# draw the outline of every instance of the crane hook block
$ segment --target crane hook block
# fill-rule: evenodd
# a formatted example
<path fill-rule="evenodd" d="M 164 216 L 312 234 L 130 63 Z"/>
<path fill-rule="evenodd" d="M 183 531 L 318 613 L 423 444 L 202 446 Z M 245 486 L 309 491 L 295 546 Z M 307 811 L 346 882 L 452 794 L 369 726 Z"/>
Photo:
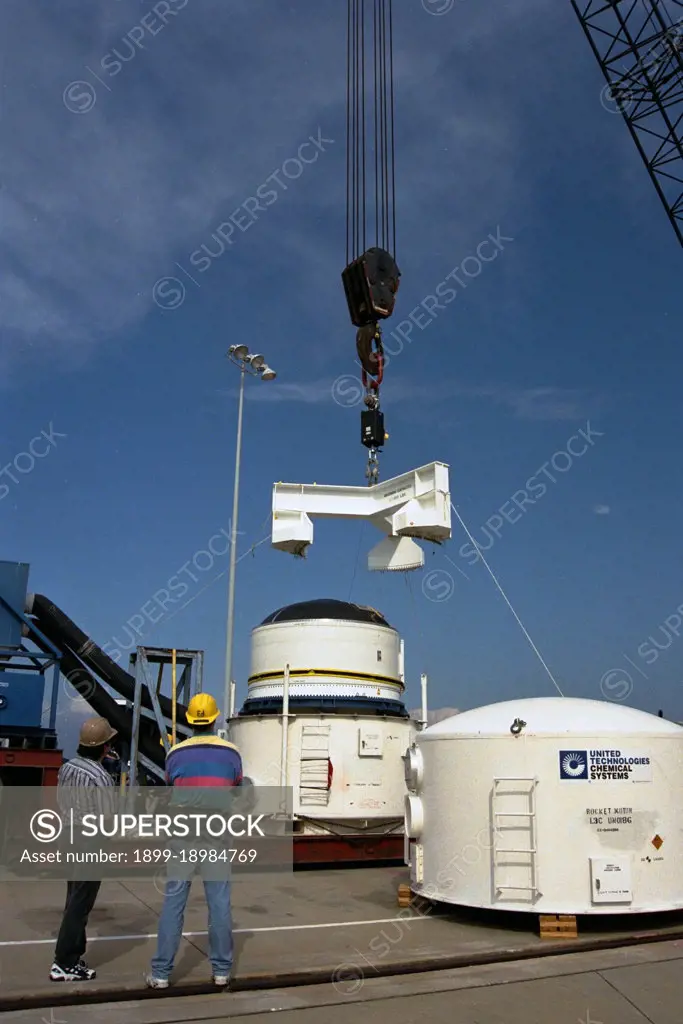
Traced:
<path fill-rule="evenodd" d="M 362 443 L 366 448 L 373 449 L 381 449 L 385 442 L 384 415 L 378 408 L 361 412 L 361 439 Z"/>
<path fill-rule="evenodd" d="M 392 315 L 400 280 L 400 271 L 393 257 L 384 249 L 373 247 L 349 264 L 342 273 L 342 280 L 352 323 L 357 327 L 366 327 Z"/>
<path fill-rule="evenodd" d="M 363 371 L 363 385 L 367 386 L 366 376 L 370 375 L 374 380 L 372 387 L 377 390 L 382 380 L 383 375 L 384 355 L 381 333 L 378 324 L 374 323 L 358 329 L 356 339 L 357 355 Z"/>

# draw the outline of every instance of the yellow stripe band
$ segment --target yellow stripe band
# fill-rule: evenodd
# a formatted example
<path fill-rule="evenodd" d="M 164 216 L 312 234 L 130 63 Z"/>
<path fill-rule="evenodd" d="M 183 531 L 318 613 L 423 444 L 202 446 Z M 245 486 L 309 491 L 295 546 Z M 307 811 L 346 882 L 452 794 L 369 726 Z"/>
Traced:
<path fill-rule="evenodd" d="M 290 669 L 290 681 L 294 677 L 312 678 L 319 677 L 330 677 L 351 679 L 362 683 L 366 682 L 374 684 L 379 683 L 392 686 L 404 690 L 404 685 L 401 681 L 394 678 L 376 675 L 371 675 L 359 672 L 351 672 L 338 670 L 316 669 Z M 284 680 L 283 672 L 274 671 L 252 675 L 248 679 L 248 685 L 269 680 Z"/>

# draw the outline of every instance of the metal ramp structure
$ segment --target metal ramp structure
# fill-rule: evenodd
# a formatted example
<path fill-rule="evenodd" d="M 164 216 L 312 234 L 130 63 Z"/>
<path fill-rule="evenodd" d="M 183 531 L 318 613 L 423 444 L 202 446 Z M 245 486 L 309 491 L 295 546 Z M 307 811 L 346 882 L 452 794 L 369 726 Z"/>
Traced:
<path fill-rule="evenodd" d="M 195 694 L 203 690 L 203 667 L 204 651 L 140 646 L 129 655 L 129 672 L 135 678 L 138 671 L 138 661 L 140 661 L 140 670 L 149 677 L 152 665 L 156 666 L 157 672 L 155 687 L 158 696 L 162 693 L 166 678 L 165 669 L 168 668 L 171 679 L 169 689 L 173 687 L 173 672 L 176 672 L 176 701 L 186 706 Z"/>
<path fill-rule="evenodd" d="M 204 651 L 140 646 L 130 654 L 129 664 L 135 679 L 135 686 L 132 704 L 132 731 L 125 758 L 130 762 L 129 785 L 137 786 L 141 767 L 162 781 L 166 778 L 164 770 L 147 758 L 140 749 L 140 728 L 142 718 L 148 718 L 157 725 L 165 756 L 169 752 L 171 744 L 186 738 L 190 733 L 184 716 L 177 722 L 177 709 L 183 707 L 203 686 L 203 669 Z M 166 666 L 171 670 L 171 699 L 170 734 L 168 730 L 168 718 L 164 716 L 160 701 Z M 144 706 L 144 693 L 150 697 L 151 709 Z M 152 673 L 152 666 L 157 668 L 155 680 Z"/>
<path fill-rule="evenodd" d="M 526 903 L 533 903 L 541 894 L 539 888 L 535 793 L 538 782 L 537 777 L 497 777 L 493 779 L 492 808 L 494 843 L 492 854 L 493 884 L 496 899 Z M 501 833 L 522 835 L 518 842 L 510 835 L 509 844 L 499 845 Z M 510 884 L 516 880 L 524 884 Z"/>
<path fill-rule="evenodd" d="M 424 566 L 424 553 L 414 540 L 440 543 L 451 538 L 451 512 L 448 465 L 436 462 L 372 486 L 357 486 L 275 483 L 273 490 L 272 515 L 272 547 L 303 558 L 313 541 L 313 524 L 310 517 L 354 518 L 368 521 L 386 535 L 371 551 L 368 556 L 368 569 L 372 571 L 410 571 Z"/>

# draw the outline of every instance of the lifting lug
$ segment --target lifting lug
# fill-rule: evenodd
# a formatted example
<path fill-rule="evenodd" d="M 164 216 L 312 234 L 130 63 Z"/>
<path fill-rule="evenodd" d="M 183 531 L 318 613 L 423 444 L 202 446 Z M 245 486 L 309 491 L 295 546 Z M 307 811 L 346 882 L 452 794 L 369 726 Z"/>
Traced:
<path fill-rule="evenodd" d="M 376 449 L 371 448 L 369 452 L 368 461 L 365 475 L 368 481 L 368 486 L 373 486 L 379 481 L 379 466 L 378 457 Z"/>

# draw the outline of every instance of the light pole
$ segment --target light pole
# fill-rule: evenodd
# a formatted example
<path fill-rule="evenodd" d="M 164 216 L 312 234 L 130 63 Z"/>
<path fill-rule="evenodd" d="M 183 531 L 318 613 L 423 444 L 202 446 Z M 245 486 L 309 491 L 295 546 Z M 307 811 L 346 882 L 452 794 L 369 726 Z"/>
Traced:
<path fill-rule="evenodd" d="M 236 556 L 238 512 L 244 390 L 246 373 L 266 381 L 274 380 L 277 374 L 266 364 L 263 355 L 250 354 L 247 345 L 232 345 L 226 355 L 240 370 L 240 382 L 233 501 L 231 529 L 226 646 L 223 713 L 226 719 L 229 713 L 233 655 Z"/>

